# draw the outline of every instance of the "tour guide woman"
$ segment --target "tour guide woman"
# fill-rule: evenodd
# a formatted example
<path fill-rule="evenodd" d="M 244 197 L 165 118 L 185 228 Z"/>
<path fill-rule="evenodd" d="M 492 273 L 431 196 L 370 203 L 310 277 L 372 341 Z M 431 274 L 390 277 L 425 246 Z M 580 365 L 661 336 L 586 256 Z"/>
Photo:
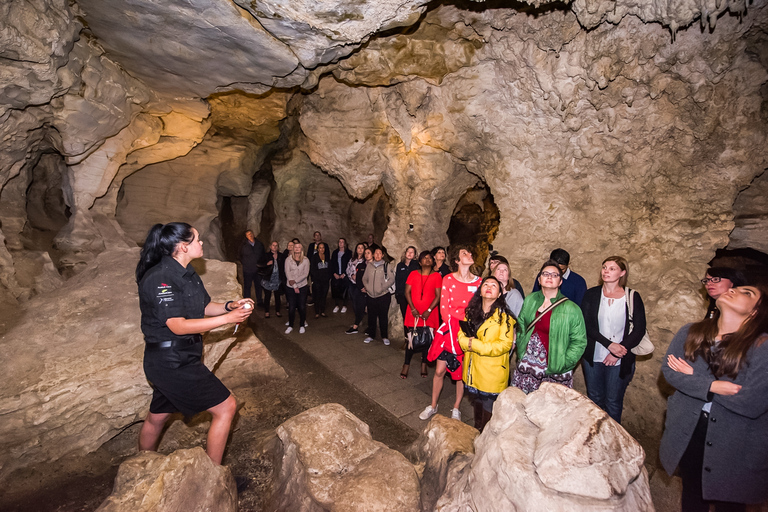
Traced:
<path fill-rule="evenodd" d="M 253 310 L 253 301 L 249 299 L 219 303 L 212 302 L 196 272 L 189 265 L 191 260 L 203 257 L 202 242 L 197 231 L 186 223 L 173 222 L 165 225 L 157 224 L 151 228 L 142 249 L 136 271 L 140 302 L 142 331 L 145 338 L 144 371 L 153 389 L 153 395 L 149 411 L 139 434 L 139 450 L 156 450 L 165 423 L 172 413 L 179 411 L 188 417 L 205 410 L 211 413 L 212 421 L 208 432 L 206 448 L 209 457 L 217 464 L 221 463 L 232 420 L 236 411 L 236 401 L 228 389 L 201 362 L 203 350 L 202 333 L 226 324 L 244 322 Z"/>
<path fill-rule="evenodd" d="M 460 331 L 458 337 L 460 346 L 465 353 L 463 365 L 463 380 L 466 392 L 474 409 L 474 425 L 480 432 L 491 418 L 494 403 L 500 392 L 507 388 L 509 380 L 509 370 L 510 352 L 514 344 L 514 329 L 515 321 L 506 304 L 501 282 L 492 275 L 484 279 L 466 309 L 466 322 L 462 327 L 467 326 L 470 332 Z"/>
<path fill-rule="evenodd" d="M 562 280 L 562 272 L 556 261 L 549 260 L 542 266 L 539 276 L 540 290 L 532 293 L 525 298 L 519 317 L 520 335 L 517 342 L 517 353 L 519 362 L 513 378 L 513 385 L 528 393 L 539 388 L 542 382 L 551 382 L 558 383 L 573 388 L 573 371 L 580 359 L 587 344 L 584 320 L 579 306 L 569 300 L 558 290 Z"/>
<path fill-rule="evenodd" d="M 745 510 L 744 504 L 764 503 L 768 498 L 768 341 L 768 288 L 761 286 L 743 286 L 731 288 L 717 298 L 719 317 L 684 326 L 674 337 L 662 362 L 662 371 L 667 382 L 678 390 L 669 398 L 664 432 L 660 446 L 660 460 L 670 476 L 679 465 L 683 485 L 682 511 L 709 511 L 712 502 L 717 512 Z"/>

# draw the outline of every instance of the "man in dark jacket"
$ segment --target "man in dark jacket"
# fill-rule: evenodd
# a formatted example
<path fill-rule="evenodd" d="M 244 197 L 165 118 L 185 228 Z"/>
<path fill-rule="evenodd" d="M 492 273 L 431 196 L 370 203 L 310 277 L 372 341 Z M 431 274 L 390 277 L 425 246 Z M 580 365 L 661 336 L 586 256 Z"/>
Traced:
<path fill-rule="evenodd" d="M 255 238 L 253 231 L 249 230 L 245 232 L 245 239 L 240 248 L 240 261 L 242 265 L 243 273 L 243 298 L 250 298 L 252 284 L 255 288 L 256 294 L 256 301 L 258 306 L 263 306 L 263 302 L 261 282 L 258 272 L 258 265 L 265 252 L 264 244 Z"/>

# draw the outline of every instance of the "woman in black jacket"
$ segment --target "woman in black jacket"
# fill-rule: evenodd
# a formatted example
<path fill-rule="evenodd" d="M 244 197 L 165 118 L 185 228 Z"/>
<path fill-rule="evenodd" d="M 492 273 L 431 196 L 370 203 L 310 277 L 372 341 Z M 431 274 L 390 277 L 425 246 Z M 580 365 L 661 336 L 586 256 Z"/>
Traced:
<path fill-rule="evenodd" d="M 326 244 L 321 243 L 316 246 L 317 252 L 310 256 L 310 276 L 312 280 L 312 293 L 315 305 L 315 319 L 321 316 L 326 317 L 325 310 L 327 297 L 330 284 L 331 274 L 331 266 L 328 255 L 326 252 Z"/>
<path fill-rule="evenodd" d="M 406 312 L 408 305 L 405 294 L 406 281 L 411 272 L 422 269 L 417 259 L 417 251 L 415 247 L 409 245 L 404 252 L 399 263 L 396 265 L 395 288 L 395 297 L 400 308 L 403 319 L 405 320 Z"/>
<path fill-rule="evenodd" d="M 259 270 L 264 298 L 265 319 L 270 317 L 270 301 L 273 294 L 275 298 L 275 316 L 281 317 L 280 309 L 281 303 L 280 296 L 285 294 L 284 285 L 286 279 L 285 274 L 285 263 L 286 257 L 284 253 L 279 251 L 279 242 L 273 241 L 270 246 L 270 248 L 262 257 L 259 264 Z"/>
<path fill-rule="evenodd" d="M 347 242 L 345 238 L 340 238 L 338 242 L 338 248 L 333 251 L 331 258 L 331 266 L 332 270 L 331 283 L 331 293 L 335 303 L 333 314 L 338 312 L 345 313 L 347 310 L 346 304 L 348 289 L 346 275 L 348 264 L 352 256 L 352 251 L 348 249 Z"/>
<path fill-rule="evenodd" d="M 616 422 L 620 424 L 623 407 L 623 400 L 626 389 L 633 377 L 635 369 L 635 356 L 630 350 L 639 344 L 646 332 L 646 323 L 644 306 L 640 295 L 632 290 L 633 311 L 630 319 L 627 288 L 628 272 L 628 263 L 622 256 L 611 256 L 602 263 L 600 286 L 589 289 L 585 294 L 581 306 L 584 315 L 587 337 L 587 347 L 583 356 L 582 364 L 588 396 L 597 405 L 607 412 Z"/>

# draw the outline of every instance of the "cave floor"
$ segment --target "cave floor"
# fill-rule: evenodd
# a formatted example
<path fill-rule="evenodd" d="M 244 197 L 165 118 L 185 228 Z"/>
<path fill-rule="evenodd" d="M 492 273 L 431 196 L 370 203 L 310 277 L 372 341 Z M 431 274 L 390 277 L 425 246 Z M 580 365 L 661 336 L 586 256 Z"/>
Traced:
<path fill-rule="evenodd" d="M 434 366 L 429 365 L 429 378 L 421 378 L 419 355 L 414 356 L 408 379 L 399 379 L 404 356 L 401 342 L 385 347 L 380 338 L 369 344 L 363 343 L 364 334 L 348 335 L 344 332 L 354 319 L 352 313 L 328 313 L 328 318 L 314 319 L 314 309 L 309 307 L 307 334 L 284 334 L 287 312 L 283 311 L 283 317 L 263 318 L 263 311 L 257 310 L 249 325 L 288 375 L 288 379 L 259 383 L 250 388 L 238 388 L 234 390 L 241 407 L 224 460 L 234 475 L 247 478 L 250 484 L 239 496 L 239 511 L 244 512 L 263 510 L 273 464 L 262 448 L 274 435 L 274 429 L 289 418 L 317 405 L 333 402 L 340 403 L 369 425 L 373 438 L 401 452 L 414 441 L 425 422 L 418 419 L 418 415 L 429 402 Z M 0 510 L 11 512 L 67 512 L 95 510 L 110 493 L 119 464 L 135 453 L 140 422 L 128 427 L 92 454 L 32 467 L 12 473 L 0 491 Z M 208 422 L 204 413 L 187 422 L 175 421 L 170 424 L 160 446 L 160 452 L 169 453 L 176 449 L 203 445 Z M 651 478 L 651 486 L 657 511 L 676 510 L 680 490 Z M 440 414 L 449 413 L 455 395 L 453 385 L 446 378 L 439 406 Z M 472 423 L 472 411 L 464 399 L 461 406 L 463 422 Z"/>

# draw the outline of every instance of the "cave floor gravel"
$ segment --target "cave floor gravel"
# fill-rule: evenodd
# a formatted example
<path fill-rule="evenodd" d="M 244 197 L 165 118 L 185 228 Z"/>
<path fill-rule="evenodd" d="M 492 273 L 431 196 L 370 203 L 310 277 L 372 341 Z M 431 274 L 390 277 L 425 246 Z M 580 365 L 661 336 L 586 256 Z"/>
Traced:
<path fill-rule="evenodd" d="M 275 428 L 289 418 L 311 407 L 330 402 L 340 403 L 369 425 L 373 438 L 401 452 L 413 442 L 426 422 L 419 420 L 418 415 L 430 401 L 434 365 L 429 365 L 429 378 L 420 378 L 420 355 L 414 355 L 408 379 L 399 379 L 404 357 L 403 344 L 397 341 L 386 347 L 379 338 L 366 345 L 362 334 L 348 335 L 344 332 L 353 318 L 351 312 L 316 319 L 310 306 L 306 334 L 284 334 L 286 316 L 263 319 L 263 312 L 257 310 L 250 322 L 251 327 L 288 375 L 288 379 L 253 383 L 252 387 L 234 390 L 241 408 L 223 461 L 236 476 L 246 477 L 249 485 L 239 496 L 239 511 L 245 512 L 262 510 L 270 483 L 272 462 L 261 449 L 273 437 Z M 0 510 L 10 512 L 59 512 L 92 511 L 109 495 L 119 464 L 134 453 L 140 422 L 127 428 L 95 452 L 84 457 L 67 459 L 18 471 L 10 476 L 0 491 Z M 203 413 L 188 422 L 178 421 L 171 423 L 160 445 L 162 453 L 203 444 L 208 422 Z M 680 491 L 668 484 L 656 485 L 652 477 L 652 490 L 658 511 L 675 510 Z M 449 414 L 455 393 L 452 383 L 446 378 L 439 406 L 440 414 Z M 472 424 L 472 410 L 464 399 L 461 406 L 463 422 Z"/>

